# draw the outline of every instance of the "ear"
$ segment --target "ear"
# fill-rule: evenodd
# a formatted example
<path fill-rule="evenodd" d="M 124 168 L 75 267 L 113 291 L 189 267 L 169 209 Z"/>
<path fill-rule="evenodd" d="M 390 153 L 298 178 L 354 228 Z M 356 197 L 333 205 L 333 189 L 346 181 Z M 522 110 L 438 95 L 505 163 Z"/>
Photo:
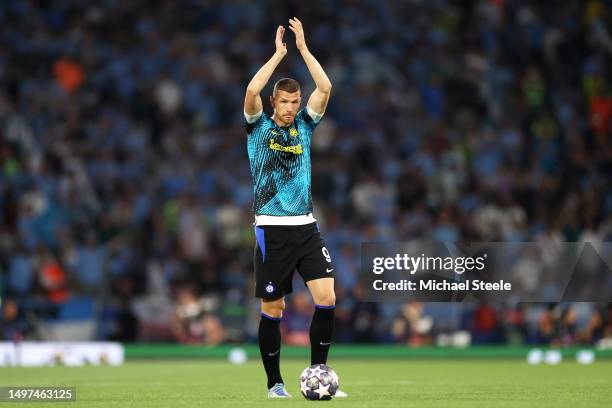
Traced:
<path fill-rule="evenodd" d="M 270 95 L 269 98 L 271 107 L 274 108 L 274 99 L 272 95 Z"/>

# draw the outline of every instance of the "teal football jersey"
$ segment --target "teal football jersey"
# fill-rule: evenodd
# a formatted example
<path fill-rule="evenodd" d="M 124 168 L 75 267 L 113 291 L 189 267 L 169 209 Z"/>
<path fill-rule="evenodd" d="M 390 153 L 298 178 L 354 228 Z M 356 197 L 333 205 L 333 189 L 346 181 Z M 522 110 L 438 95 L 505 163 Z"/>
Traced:
<path fill-rule="evenodd" d="M 310 151 L 312 134 L 318 123 L 314 121 L 304 108 L 299 111 L 291 125 L 286 128 L 278 126 L 264 111 L 259 118 L 252 123 L 245 122 L 245 127 L 248 135 L 247 149 L 253 181 L 254 197 L 253 210 L 256 215 L 289 216 L 304 215 L 312 212 L 311 181 L 311 160 Z"/>

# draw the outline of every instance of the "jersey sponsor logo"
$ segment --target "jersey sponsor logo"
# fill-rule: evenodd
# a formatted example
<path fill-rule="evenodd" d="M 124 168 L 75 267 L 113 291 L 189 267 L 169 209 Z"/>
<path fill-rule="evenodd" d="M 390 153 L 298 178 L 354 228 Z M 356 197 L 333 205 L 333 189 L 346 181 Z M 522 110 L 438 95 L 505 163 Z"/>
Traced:
<path fill-rule="evenodd" d="M 276 142 L 275 141 L 274 139 L 270 139 L 269 149 L 285 152 L 296 154 L 296 155 L 303 154 L 303 149 L 301 144 L 289 146 L 284 146 Z"/>

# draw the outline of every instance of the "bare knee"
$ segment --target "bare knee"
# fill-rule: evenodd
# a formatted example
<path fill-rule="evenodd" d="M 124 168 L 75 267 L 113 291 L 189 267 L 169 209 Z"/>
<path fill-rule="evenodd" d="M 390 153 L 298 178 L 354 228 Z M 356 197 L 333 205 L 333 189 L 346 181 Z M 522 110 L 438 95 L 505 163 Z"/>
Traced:
<path fill-rule="evenodd" d="M 314 300 L 316 305 L 323 306 L 334 306 L 336 301 L 336 299 L 334 291 L 330 291 L 330 292 L 318 295 Z"/>
<path fill-rule="evenodd" d="M 285 308 L 285 303 L 284 298 L 280 298 L 275 300 L 270 301 L 266 300 L 262 300 L 261 305 L 261 312 L 271 317 L 277 318 L 281 318 L 283 311 Z"/>
<path fill-rule="evenodd" d="M 316 305 L 325 306 L 334 306 L 336 301 L 334 289 L 334 278 L 322 278 L 308 281 L 307 285 L 311 293 L 313 300 Z"/>

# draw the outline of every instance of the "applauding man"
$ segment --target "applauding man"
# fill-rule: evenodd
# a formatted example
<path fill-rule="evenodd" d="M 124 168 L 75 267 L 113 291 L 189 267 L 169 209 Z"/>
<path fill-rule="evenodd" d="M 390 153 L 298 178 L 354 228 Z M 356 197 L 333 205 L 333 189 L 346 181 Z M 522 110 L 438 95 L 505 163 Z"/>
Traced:
<path fill-rule="evenodd" d="M 334 284 L 334 268 L 312 212 L 311 183 L 311 160 L 310 151 L 312 134 L 324 114 L 330 96 L 332 85 L 320 64 L 307 48 L 302 24 L 297 18 L 289 19 L 289 28 L 295 35 L 296 45 L 316 85 L 305 107 L 301 109 L 301 87 L 295 79 L 285 78 L 276 82 L 269 100 L 274 112 L 271 117 L 264 112 L 260 93 L 287 52 L 287 45 L 283 41 L 285 27 L 279 26 L 276 32 L 276 52 L 257 72 L 247 87 L 244 104 L 245 125 L 248 136 L 247 145 L 254 190 L 254 225 L 256 242 L 254 258 L 256 282 L 255 296 L 261 299 L 261 318 L 259 328 L 259 346 L 267 378 L 268 396 L 273 399 L 290 397 L 286 390 L 280 372 L 281 339 L 279 327 L 285 305 L 284 297 L 292 292 L 292 278 L 296 269 L 313 297 L 315 309 L 310 329 L 311 364 L 325 364 L 332 339 L 335 303 Z"/>

